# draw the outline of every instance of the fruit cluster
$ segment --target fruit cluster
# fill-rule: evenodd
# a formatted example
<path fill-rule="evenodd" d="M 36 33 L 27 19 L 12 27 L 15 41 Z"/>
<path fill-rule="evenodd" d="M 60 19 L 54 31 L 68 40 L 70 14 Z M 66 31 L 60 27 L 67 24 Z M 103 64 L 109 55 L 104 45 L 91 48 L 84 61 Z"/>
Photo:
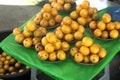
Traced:
<path fill-rule="evenodd" d="M 70 18 L 71 17 L 65 16 L 67 17 L 64 17 L 62 21 L 60 26 L 57 28 L 56 27 L 55 33 L 59 40 L 60 39 L 65 40 L 65 41 L 70 42 L 74 41 L 79 40 L 83 37 L 85 29 L 84 30 L 84 26 L 80 25 L 75 21 Z"/>
<path fill-rule="evenodd" d="M 49 1 L 51 4 L 51 6 L 59 11 L 59 10 L 68 11 L 70 10 L 75 2 L 75 0 L 49 0 Z"/>
<path fill-rule="evenodd" d="M 42 27 L 37 28 L 37 27 L 34 21 L 29 21 L 26 26 L 25 26 L 23 30 L 19 29 L 20 28 L 15 28 L 13 29 L 13 33 L 15 37 L 15 41 L 18 43 L 25 45 L 23 46 L 28 48 L 31 47 L 33 45 L 35 45 L 40 42 L 41 38 L 46 34 L 46 28 Z"/>
<path fill-rule="evenodd" d="M 98 12 L 96 8 L 90 7 L 90 3 L 86 0 L 84 1 L 80 4 L 76 6 L 76 10 L 75 10 L 70 13 L 70 17 L 75 20 L 81 25 L 88 25 L 89 23 L 90 22 L 94 20 L 98 20 L 99 16 L 98 17 Z"/>
<path fill-rule="evenodd" d="M 58 14 L 58 11 L 54 8 L 52 8 L 50 4 L 46 3 L 38 14 L 34 17 L 33 21 L 37 24 L 42 27 L 49 28 L 53 28 L 57 27 L 58 23 L 59 25 L 62 20 L 62 16 Z"/>
<path fill-rule="evenodd" d="M 18 61 L 13 58 L 14 57 L 9 56 L 4 52 L 3 51 L 0 55 L 0 75 L 8 75 L 12 74 L 10 75 L 20 73 L 28 69 L 29 69 L 29 67 L 22 64 L 20 64 L 22 63 Z"/>
<path fill-rule="evenodd" d="M 38 56 L 40 59 L 46 61 L 44 60 L 52 61 L 65 60 L 67 56 L 66 51 L 68 51 L 70 47 L 70 45 L 66 42 L 63 41 L 63 42 L 59 40 L 55 34 L 51 32 L 47 33 L 45 37 L 42 38 L 41 43 L 43 46 L 43 48 L 39 51 L 38 52 Z"/>
<path fill-rule="evenodd" d="M 104 58 L 105 58 L 106 54 L 107 56 L 107 51 L 98 44 L 93 44 L 93 39 L 89 37 L 87 37 L 87 36 L 83 38 L 82 41 L 79 41 L 75 43 L 75 47 L 74 47 L 70 49 L 70 53 L 73 58 L 75 62 L 79 63 L 90 64 L 96 64 L 97 63 Z"/>
<path fill-rule="evenodd" d="M 106 13 L 104 15 L 103 13 L 102 20 L 97 22 L 98 21 L 91 21 L 89 25 L 90 28 L 94 36 L 98 38 L 107 39 L 114 39 L 119 37 L 120 31 L 119 33 L 120 29 L 120 22 L 114 21 L 116 22 L 112 22 L 111 19 L 112 19 L 110 14 Z"/>

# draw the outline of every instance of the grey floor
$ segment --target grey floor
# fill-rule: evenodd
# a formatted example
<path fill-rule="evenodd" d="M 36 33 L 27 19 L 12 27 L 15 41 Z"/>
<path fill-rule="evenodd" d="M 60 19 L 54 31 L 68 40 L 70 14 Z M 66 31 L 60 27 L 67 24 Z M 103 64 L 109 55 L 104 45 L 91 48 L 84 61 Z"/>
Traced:
<path fill-rule="evenodd" d="M 10 6 L 0 5 L 0 31 L 7 30 L 11 30 L 16 27 L 19 27 L 20 26 L 32 17 L 38 12 L 39 12 L 41 7 L 39 5 L 31 6 Z M 111 80 L 120 80 L 120 75 L 119 77 L 120 73 L 120 53 L 118 53 L 110 63 L 110 76 Z M 100 76 L 104 73 L 100 72 L 102 73 L 98 74 L 98 76 Z M 98 80 L 98 78 L 96 79 L 95 77 L 95 80 Z"/>

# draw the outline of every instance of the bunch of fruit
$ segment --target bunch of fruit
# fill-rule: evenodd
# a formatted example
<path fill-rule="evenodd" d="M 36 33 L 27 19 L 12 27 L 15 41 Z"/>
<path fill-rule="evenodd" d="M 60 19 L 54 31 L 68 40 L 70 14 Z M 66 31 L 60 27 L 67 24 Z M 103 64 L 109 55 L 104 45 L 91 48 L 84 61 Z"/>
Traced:
<path fill-rule="evenodd" d="M 70 18 L 71 17 L 65 16 L 67 17 L 64 17 L 61 23 L 61 24 L 57 29 L 56 27 L 55 33 L 58 39 L 65 40 L 65 41 L 70 42 L 74 41 L 79 40 L 83 37 L 85 29 L 84 30 L 84 26 L 80 25 L 75 21 Z"/>
<path fill-rule="evenodd" d="M 28 48 L 31 47 L 31 46 L 36 44 L 40 42 L 41 38 L 46 34 L 46 28 L 42 27 L 37 28 L 37 27 L 34 21 L 29 21 L 26 26 L 25 26 L 23 30 L 19 29 L 20 28 L 15 28 L 13 29 L 13 33 L 15 37 L 15 40 L 16 42 L 24 45 L 24 47 Z"/>
<path fill-rule="evenodd" d="M 102 48 L 99 44 L 93 44 L 93 39 L 91 37 L 87 37 L 87 36 L 83 38 L 82 41 L 79 41 L 75 43 L 75 47 L 74 47 L 70 49 L 70 53 L 73 58 L 75 62 L 79 63 L 90 64 L 96 64 L 97 63 L 104 58 L 105 58 L 105 57 L 107 53 L 106 49 Z"/>
<path fill-rule="evenodd" d="M 74 3 L 75 3 L 75 0 L 49 0 L 49 1 L 51 4 L 51 6 L 59 11 L 59 10 L 68 11 L 72 8 Z"/>
<path fill-rule="evenodd" d="M 60 41 L 54 33 L 50 32 L 46 34 L 47 35 L 43 37 L 41 41 L 41 43 L 43 47 L 39 52 L 38 50 L 38 56 L 41 60 L 46 61 L 44 60 L 53 61 L 65 60 L 67 56 L 66 51 L 68 51 L 70 49 L 70 45 L 66 42 L 64 42 Z"/>
<path fill-rule="evenodd" d="M 29 67 L 22 64 L 20 64 L 22 63 L 16 60 L 12 57 L 8 55 L 4 52 L 3 51 L 0 55 L 0 75 L 10 75 L 19 73 L 23 72 L 28 69 L 29 69 Z"/>
<path fill-rule="evenodd" d="M 57 27 L 58 23 L 59 25 L 62 20 L 62 16 L 58 14 L 58 11 L 54 8 L 52 8 L 50 4 L 46 3 L 38 14 L 34 17 L 33 21 L 37 23 L 36 24 L 40 25 L 42 27 L 48 28 L 52 28 Z"/>
<path fill-rule="evenodd" d="M 103 13 L 102 20 L 98 22 L 94 21 L 91 21 L 89 25 L 90 28 L 95 37 L 105 39 L 114 39 L 119 37 L 120 31 L 119 33 L 120 29 L 120 22 L 116 22 L 118 21 L 112 22 L 111 19 L 111 15 L 107 13 L 105 13 L 104 15 Z"/>
<path fill-rule="evenodd" d="M 76 6 L 76 10 L 71 12 L 70 15 L 71 18 L 75 20 L 81 25 L 88 25 L 89 23 L 90 22 L 94 20 L 98 20 L 99 16 L 98 17 L 98 12 L 96 8 L 90 7 L 90 3 L 86 0 L 84 0 L 83 3 L 80 4 Z"/>

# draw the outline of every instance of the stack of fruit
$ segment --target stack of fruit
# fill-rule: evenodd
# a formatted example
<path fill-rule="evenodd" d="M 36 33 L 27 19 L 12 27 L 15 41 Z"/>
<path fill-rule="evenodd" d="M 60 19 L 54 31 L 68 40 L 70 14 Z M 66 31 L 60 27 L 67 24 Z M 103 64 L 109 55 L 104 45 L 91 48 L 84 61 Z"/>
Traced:
<path fill-rule="evenodd" d="M 38 14 L 35 16 L 33 21 L 37 24 L 42 27 L 49 28 L 54 28 L 58 26 L 61 22 L 62 20 L 62 16 L 58 14 L 58 11 L 54 8 L 52 8 L 50 4 L 46 3 Z"/>
<path fill-rule="evenodd" d="M 66 52 L 69 50 L 70 46 L 67 42 L 63 42 L 57 38 L 57 37 L 54 33 L 50 32 L 48 33 L 47 33 L 45 37 L 42 38 L 41 43 L 43 46 L 42 50 L 38 51 L 38 56 L 40 59 L 45 61 L 46 60 L 52 61 L 65 60 L 67 55 Z"/>
<path fill-rule="evenodd" d="M 12 57 L 8 55 L 4 52 L 1 52 L 0 57 L 0 73 L 1 77 L 3 75 L 10 75 L 24 72 L 25 71 L 28 69 L 29 69 L 29 67 L 22 64 L 20 64 L 22 63 L 16 60 Z"/>
<path fill-rule="evenodd" d="M 62 21 L 60 26 L 55 30 L 55 34 L 57 35 L 58 39 L 60 39 L 64 40 L 68 42 L 72 42 L 78 40 L 79 40 L 83 37 L 85 29 L 84 30 L 84 26 L 80 25 L 75 21 L 70 18 L 71 17 L 65 16 L 67 17 L 64 17 Z"/>
<path fill-rule="evenodd" d="M 73 58 L 75 62 L 87 64 L 95 64 L 102 60 L 104 57 L 105 59 L 106 54 L 107 56 L 107 51 L 98 44 L 93 44 L 93 39 L 89 37 L 88 38 L 87 36 L 83 38 L 82 41 L 79 41 L 75 43 L 75 47 L 74 47 L 70 49 L 70 53 Z"/>
<path fill-rule="evenodd" d="M 99 16 L 98 18 L 98 12 L 96 8 L 90 7 L 90 3 L 86 0 L 84 1 L 82 1 L 84 2 L 76 6 L 76 10 L 71 12 L 70 15 L 71 18 L 75 20 L 81 25 L 88 25 L 89 23 L 90 22 L 94 20 L 98 20 Z"/>
<path fill-rule="evenodd" d="M 24 45 L 24 47 L 28 48 L 32 46 L 33 45 L 35 45 L 40 42 L 41 38 L 46 34 L 46 28 L 42 27 L 37 28 L 36 24 L 34 23 L 36 22 L 30 21 L 29 21 L 26 26 L 25 25 L 23 32 L 22 30 L 18 28 L 14 28 L 13 31 L 14 37 L 15 35 L 15 40 L 16 42 Z"/>
<path fill-rule="evenodd" d="M 73 9 L 73 7 L 75 4 L 75 0 L 49 0 L 49 1 L 51 4 L 51 6 L 59 11 L 61 10 L 64 11 L 69 11 L 72 7 Z"/>
<path fill-rule="evenodd" d="M 114 39 L 119 37 L 120 31 L 119 33 L 120 29 L 120 22 L 115 21 L 115 22 L 110 21 L 112 20 L 112 19 L 110 14 L 107 13 L 103 14 L 102 19 L 103 20 L 96 22 L 98 21 L 91 21 L 89 25 L 90 28 L 95 37 L 105 39 Z"/>

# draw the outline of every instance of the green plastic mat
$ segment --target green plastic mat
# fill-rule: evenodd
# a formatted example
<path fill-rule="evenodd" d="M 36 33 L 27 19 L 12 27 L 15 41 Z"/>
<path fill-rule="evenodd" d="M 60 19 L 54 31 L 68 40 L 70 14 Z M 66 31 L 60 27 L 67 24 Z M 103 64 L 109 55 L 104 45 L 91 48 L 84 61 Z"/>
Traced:
<path fill-rule="evenodd" d="M 112 59 L 118 52 L 120 49 L 120 38 L 119 38 L 112 40 L 104 40 L 96 39 L 90 32 L 89 28 L 87 27 L 86 26 L 85 36 L 89 36 L 93 38 L 94 42 L 94 43 L 98 43 L 107 50 L 107 55 L 100 63 L 93 65 L 85 65 L 76 63 L 72 60 L 70 56 L 64 61 L 60 62 L 53 63 L 51 62 L 45 62 L 40 60 L 37 56 L 37 54 L 33 47 L 29 48 L 26 48 L 19 44 L 15 42 L 13 34 L 11 34 L 3 40 L 0 44 L 0 46 L 7 54 L 12 56 L 23 63 L 31 67 L 36 68 L 44 72 L 48 75 L 57 80 L 92 80 L 100 71 L 104 69 L 107 64 L 109 64 L 109 63 Z M 100 17 L 102 14 L 106 12 L 106 9 L 105 9 L 99 12 Z M 23 28 L 27 22 L 20 27 L 22 30 Z M 71 44 L 71 48 L 73 45 L 75 44 Z M 30 21 L 32 19 L 31 17 Z"/>

